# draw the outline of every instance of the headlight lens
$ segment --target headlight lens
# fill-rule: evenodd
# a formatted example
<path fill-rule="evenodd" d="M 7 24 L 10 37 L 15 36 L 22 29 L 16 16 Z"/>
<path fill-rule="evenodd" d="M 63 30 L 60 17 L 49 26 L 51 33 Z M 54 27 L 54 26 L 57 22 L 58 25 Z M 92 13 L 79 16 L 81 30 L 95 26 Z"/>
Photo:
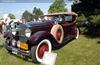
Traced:
<path fill-rule="evenodd" d="M 17 47 L 20 47 L 20 43 L 22 42 L 18 41 L 17 42 Z"/>
<path fill-rule="evenodd" d="M 16 42 L 13 38 L 12 42 L 12 46 L 15 46 L 16 44 Z"/>
<path fill-rule="evenodd" d="M 30 29 L 26 29 L 25 31 L 25 35 L 28 37 L 32 36 L 31 35 L 31 30 Z"/>

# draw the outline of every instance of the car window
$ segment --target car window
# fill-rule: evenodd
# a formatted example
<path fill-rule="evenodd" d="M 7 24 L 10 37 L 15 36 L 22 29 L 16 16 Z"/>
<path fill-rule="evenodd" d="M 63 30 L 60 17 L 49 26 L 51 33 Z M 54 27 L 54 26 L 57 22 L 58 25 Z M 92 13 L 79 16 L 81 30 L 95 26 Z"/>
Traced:
<path fill-rule="evenodd" d="M 49 16 L 48 15 L 47 20 L 54 22 L 57 22 L 58 23 L 62 21 L 64 19 L 60 16 L 58 15 L 54 16 Z"/>
<path fill-rule="evenodd" d="M 65 21 L 72 21 L 72 18 L 74 17 L 70 16 L 65 16 Z"/>

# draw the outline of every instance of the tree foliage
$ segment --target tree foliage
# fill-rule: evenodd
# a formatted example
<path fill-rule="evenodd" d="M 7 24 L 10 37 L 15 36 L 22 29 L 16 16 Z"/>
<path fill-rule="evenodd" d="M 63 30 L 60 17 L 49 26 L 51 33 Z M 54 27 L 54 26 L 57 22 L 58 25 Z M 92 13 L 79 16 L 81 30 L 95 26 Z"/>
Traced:
<path fill-rule="evenodd" d="M 25 19 L 26 22 L 28 22 L 32 20 L 33 20 L 33 15 L 29 12 L 27 10 L 23 12 L 25 13 L 22 14 L 22 19 Z"/>
<path fill-rule="evenodd" d="M 8 17 L 11 19 L 15 19 L 16 18 L 14 14 L 10 13 L 9 12 Z"/>
<path fill-rule="evenodd" d="M 98 15 L 96 15 L 92 16 L 94 15 L 90 16 L 91 22 L 92 22 L 97 25 L 100 25 L 100 14 Z"/>
<path fill-rule="evenodd" d="M 82 28 L 84 28 L 84 30 L 83 33 L 86 33 L 86 34 L 90 35 L 91 33 L 92 35 L 97 35 L 97 36 L 100 35 L 100 7 L 99 4 L 100 4 L 100 0 L 80 0 L 81 1 L 81 3 L 77 3 L 77 4 L 75 4 L 72 6 L 72 9 L 74 12 L 78 13 L 79 16 L 78 16 L 77 21 L 78 21 L 78 23 L 79 23 L 79 20 L 82 25 L 82 20 L 86 24 L 84 27 L 80 27 L 80 32 Z M 79 26 L 81 25 L 79 24 Z M 85 20 L 85 21 L 84 21 Z M 88 23 L 87 22 L 88 22 Z M 87 24 L 86 23 L 87 23 Z"/>
<path fill-rule="evenodd" d="M 50 9 L 49 7 L 48 13 L 52 13 L 59 12 L 63 12 L 67 11 L 66 6 L 65 8 L 66 4 L 65 5 L 64 0 L 55 0 L 53 4 L 51 4 Z"/>
<path fill-rule="evenodd" d="M 81 14 L 77 19 L 78 22 L 83 22 L 81 21 L 87 20 L 84 14 Z"/>
<path fill-rule="evenodd" d="M 43 15 L 43 13 L 40 8 L 38 8 L 34 7 L 33 12 L 34 18 L 37 19 L 39 19 L 37 18 L 41 15 Z"/>
<path fill-rule="evenodd" d="M 34 19 L 39 19 L 37 18 L 41 15 L 43 15 L 43 13 L 40 8 L 38 8 L 34 7 L 33 12 L 33 13 L 28 12 L 27 10 L 23 12 L 25 13 L 22 14 L 22 19 L 25 19 L 26 22 L 32 21 Z"/>
<path fill-rule="evenodd" d="M 92 16 L 90 15 L 100 14 L 100 8 L 99 3 L 100 5 L 100 0 L 79 0 L 82 2 L 80 3 L 79 3 L 72 5 L 72 10 L 80 15 L 81 14 L 83 14 L 87 17 Z"/>

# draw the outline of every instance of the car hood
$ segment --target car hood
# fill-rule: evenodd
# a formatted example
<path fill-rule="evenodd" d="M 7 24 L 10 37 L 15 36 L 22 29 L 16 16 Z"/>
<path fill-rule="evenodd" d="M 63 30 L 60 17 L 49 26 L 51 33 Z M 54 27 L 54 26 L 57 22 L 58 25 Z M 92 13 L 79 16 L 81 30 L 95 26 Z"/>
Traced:
<path fill-rule="evenodd" d="M 34 26 L 42 26 L 50 24 L 53 24 L 53 21 L 39 21 L 41 22 L 35 21 L 31 21 L 29 22 L 28 22 L 24 25 L 28 28 L 32 28 Z"/>
<path fill-rule="evenodd" d="M 49 21 L 45 22 L 47 21 L 43 22 L 28 22 L 25 24 L 21 24 L 18 26 L 16 31 L 20 32 L 19 33 L 23 32 L 27 29 L 30 29 L 32 32 L 32 34 L 38 31 L 42 31 L 40 30 L 45 31 L 50 31 L 51 28 L 53 24 L 53 22 Z"/>

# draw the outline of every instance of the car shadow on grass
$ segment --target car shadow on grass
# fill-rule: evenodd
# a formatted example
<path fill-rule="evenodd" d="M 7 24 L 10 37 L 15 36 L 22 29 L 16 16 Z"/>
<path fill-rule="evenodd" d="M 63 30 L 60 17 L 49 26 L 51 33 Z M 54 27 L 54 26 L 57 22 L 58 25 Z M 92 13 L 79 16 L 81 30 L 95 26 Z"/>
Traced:
<path fill-rule="evenodd" d="M 14 56 L 15 57 L 23 60 L 24 61 L 32 63 L 32 59 L 28 56 L 24 56 L 19 54 L 14 54 L 10 52 L 10 54 L 8 51 L 9 54 Z"/>
<path fill-rule="evenodd" d="M 100 44 L 100 41 L 97 41 L 97 44 Z"/>
<path fill-rule="evenodd" d="M 71 38 L 73 39 L 70 39 L 66 41 L 61 45 L 58 46 L 53 50 L 57 50 L 62 48 L 74 39 L 76 38 Z"/>
<path fill-rule="evenodd" d="M 90 39 L 96 38 L 100 38 L 100 35 L 83 35 L 87 38 L 92 38 Z"/>
<path fill-rule="evenodd" d="M 83 35 L 87 38 L 93 39 L 97 38 L 100 38 L 100 35 Z M 96 44 L 100 44 L 100 40 L 99 39 L 96 43 Z"/>

